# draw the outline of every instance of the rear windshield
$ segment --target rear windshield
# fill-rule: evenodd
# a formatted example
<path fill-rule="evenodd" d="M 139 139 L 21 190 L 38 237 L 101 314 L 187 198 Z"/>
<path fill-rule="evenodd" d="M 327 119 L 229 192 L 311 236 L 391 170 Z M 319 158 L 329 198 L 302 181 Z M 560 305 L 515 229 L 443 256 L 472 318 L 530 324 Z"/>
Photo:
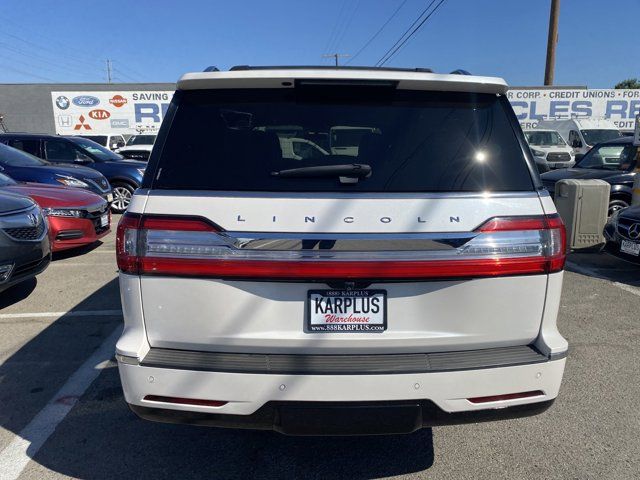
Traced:
<path fill-rule="evenodd" d="M 295 192 L 315 191 L 334 192 L 460 192 L 533 190 L 533 182 L 521 147 L 509 118 L 508 103 L 501 97 L 489 94 L 429 92 L 398 90 L 394 88 L 332 86 L 319 88 L 184 91 L 174 97 L 177 107 L 158 162 L 153 188 L 168 189 Z M 364 165 L 367 175 L 349 176 L 348 170 L 352 164 Z M 282 173 L 292 169 L 304 169 L 293 175 Z M 320 171 L 312 167 L 341 166 Z"/>

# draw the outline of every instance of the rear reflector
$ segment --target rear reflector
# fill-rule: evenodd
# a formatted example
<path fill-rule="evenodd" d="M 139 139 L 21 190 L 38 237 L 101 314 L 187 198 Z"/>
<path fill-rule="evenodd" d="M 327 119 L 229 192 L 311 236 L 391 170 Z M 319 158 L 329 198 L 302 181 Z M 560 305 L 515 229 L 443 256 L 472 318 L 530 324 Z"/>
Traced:
<path fill-rule="evenodd" d="M 480 397 L 469 398 L 468 401 L 475 404 L 488 403 L 500 401 L 521 399 L 542 396 L 544 395 L 544 392 L 537 390 L 536 391 L 532 391 L 499 395 Z"/>
<path fill-rule="evenodd" d="M 196 399 L 177 397 L 172 397 L 153 395 L 146 395 L 142 400 L 157 402 L 199 406 L 220 407 L 225 405 L 229 402 L 218 401 L 212 400 Z"/>
<path fill-rule="evenodd" d="M 131 274 L 275 280 L 343 280 L 347 279 L 376 280 L 419 280 L 445 278 L 468 278 L 550 273 L 562 270 L 565 259 L 565 237 L 564 226 L 559 216 L 499 217 L 490 219 L 475 230 L 464 244 L 455 248 L 444 245 L 442 249 L 393 252 L 372 252 L 366 256 L 359 252 L 340 250 L 309 251 L 299 250 L 276 251 L 238 248 L 222 230 L 205 219 L 175 216 L 144 216 L 126 213 L 118 226 L 116 250 L 119 270 Z"/>

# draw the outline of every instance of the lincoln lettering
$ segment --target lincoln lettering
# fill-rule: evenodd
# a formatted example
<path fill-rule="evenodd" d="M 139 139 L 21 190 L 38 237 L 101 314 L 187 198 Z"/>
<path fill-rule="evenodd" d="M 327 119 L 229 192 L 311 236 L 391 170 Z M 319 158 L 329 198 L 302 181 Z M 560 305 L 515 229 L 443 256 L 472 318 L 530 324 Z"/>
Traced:
<path fill-rule="evenodd" d="M 357 223 L 358 219 L 353 216 L 346 216 L 341 219 L 342 223 L 350 224 Z M 388 224 L 393 223 L 393 218 L 388 216 L 383 216 L 376 219 L 379 223 Z M 303 223 L 316 223 L 317 217 L 305 215 L 301 219 Z M 460 223 L 461 219 L 461 216 L 449 216 L 449 223 Z M 237 222 L 246 222 L 248 219 L 241 214 L 237 214 L 235 218 Z M 424 223 L 428 223 L 428 220 L 420 216 L 416 217 L 416 222 L 421 224 Z M 270 217 L 272 223 L 277 223 L 280 219 L 274 215 Z"/>

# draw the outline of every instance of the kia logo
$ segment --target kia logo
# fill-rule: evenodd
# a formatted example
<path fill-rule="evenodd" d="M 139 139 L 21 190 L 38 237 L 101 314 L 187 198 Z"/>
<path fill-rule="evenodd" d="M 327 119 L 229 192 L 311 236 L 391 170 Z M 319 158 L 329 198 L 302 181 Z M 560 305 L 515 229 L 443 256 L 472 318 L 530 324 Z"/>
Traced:
<path fill-rule="evenodd" d="M 110 116 L 110 112 L 107 111 L 102 109 L 94 109 L 96 110 L 92 110 L 87 114 L 93 119 L 99 120 L 108 119 Z"/>
<path fill-rule="evenodd" d="M 636 240 L 640 238 L 640 223 L 635 223 L 630 226 L 628 231 L 628 235 L 630 239 Z"/>
<path fill-rule="evenodd" d="M 81 95 L 73 98 L 72 101 L 73 104 L 80 107 L 92 107 L 98 105 L 101 101 L 96 97 L 88 95 Z"/>

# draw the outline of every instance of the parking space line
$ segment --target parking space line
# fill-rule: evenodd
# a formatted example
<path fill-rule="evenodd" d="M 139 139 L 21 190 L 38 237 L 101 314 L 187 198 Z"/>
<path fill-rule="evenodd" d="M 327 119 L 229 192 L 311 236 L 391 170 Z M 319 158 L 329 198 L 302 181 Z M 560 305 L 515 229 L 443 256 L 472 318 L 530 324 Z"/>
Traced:
<path fill-rule="evenodd" d="M 566 265 L 576 272 L 588 276 L 598 278 L 606 280 L 610 282 L 615 286 L 623 290 L 638 296 L 640 296 L 640 289 L 620 282 L 614 281 L 608 278 L 603 274 L 596 269 L 594 269 L 580 265 L 570 261 L 566 261 Z"/>
<path fill-rule="evenodd" d="M 122 316 L 122 310 L 75 310 L 77 311 L 57 312 L 44 312 L 22 313 L 16 313 L 0 314 L 0 319 L 23 318 L 32 318 L 72 316 Z"/>
<path fill-rule="evenodd" d="M 117 327 L 91 356 L 71 375 L 67 381 L 46 405 L 0 454 L 0 480 L 14 480 L 18 478 L 31 459 L 32 459 L 58 426 L 105 367 L 114 354 L 115 344 L 121 332 L 121 327 Z"/>

